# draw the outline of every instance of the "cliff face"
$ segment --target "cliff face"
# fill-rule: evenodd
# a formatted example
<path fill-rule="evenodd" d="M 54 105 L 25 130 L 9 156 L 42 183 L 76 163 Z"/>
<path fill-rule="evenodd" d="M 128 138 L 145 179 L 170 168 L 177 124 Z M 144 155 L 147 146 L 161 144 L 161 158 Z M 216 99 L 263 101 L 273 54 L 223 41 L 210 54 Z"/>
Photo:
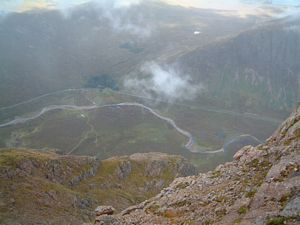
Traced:
<path fill-rule="evenodd" d="M 67 156 L 59 155 L 53 152 L 44 152 L 22 149 L 0 150 L 0 224 L 79 224 L 91 220 L 95 217 L 94 212 L 95 207 L 100 204 L 110 204 L 119 211 L 131 205 L 136 204 L 155 195 L 163 188 L 170 184 L 175 177 L 196 174 L 196 169 L 183 158 L 179 156 L 169 155 L 158 153 L 136 154 L 130 156 L 116 157 L 100 161 L 91 157 Z"/>
<path fill-rule="evenodd" d="M 247 146 L 243 148 L 235 154 L 233 162 L 218 166 L 215 170 L 204 174 L 182 178 L 178 178 L 173 181 L 170 186 L 162 190 L 160 194 L 136 206 L 129 208 L 114 216 L 102 215 L 96 219 L 97 224 L 175 224 L 269 224 L 299 224 L 300 220 L 300 118 L 300 104 L 295 111 L 269 139 L 263 144 L 256 147 Z"/>

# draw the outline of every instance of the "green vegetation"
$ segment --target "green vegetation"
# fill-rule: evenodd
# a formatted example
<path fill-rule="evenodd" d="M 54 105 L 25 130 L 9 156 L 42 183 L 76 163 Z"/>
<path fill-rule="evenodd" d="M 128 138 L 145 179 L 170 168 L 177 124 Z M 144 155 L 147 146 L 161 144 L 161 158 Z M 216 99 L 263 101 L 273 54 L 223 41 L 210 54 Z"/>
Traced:
<path fill-rule="evenodd" d="M 274 218 L 270 218 L 266 223 L 266 225 L 282 225 L 286 223 L 284 223 L 285 221 L 284 217 L 276 217 Z"/>
<path fill-rule="evenodd" d="M 280 204 L 283 209 L 287 204 L 290 199 L 290 194 L 285 194 L 287 195 L 283 195 L 280 199 Z"/>
<path fill-rule="evenodd" d="M 157 214 L 159 209 L 160 209 L 160 206 L 155 204 L 152 204 L 152 205 L 146 208 L 146 212 L 148 213 Z"/>
<path fill-rule="evenodd" d="M 214 170 L 212 173 L 211 179 L 212 178 L 216 178 L 221 176 L 221 172 L 217 170 Z"/>
<path fill-rule="evenodd" d="M 179 189 L 183 189 L 189 186 L 189 183 L 185 182 L 181 182 L 183 183 L 180 183 L 174 188 Z"/>
<path fill-rule="evenodd" d="M 238 213 L 241 214 L 246 214 L 246 213 L 248 209 L 247 207 L 243 206 L 239 208 Z"/>
<path fill-rule="evenodd" d="M 109 202 L 114 205 L 118 209 L 122 209 L 127 205 L 136 204 L 146 199 L 151 197 L 161 189 L 171 182 L 174 178 L 175 175 L 174 170 L 177 165 L 172 163 L 173 158 L 167 161 L 167 165 L 161 174 L 153 177 L 151 176 L 146 176 L 147 172 L 145 170 L 147 167 L 147 162 L 143 160 L 139 161 L 133 161 L 126 157 L 120 159 L 114 158 L 102 161 L 101 165 L 96 175 L 90 179 L 84 181 L 74 189 L 82 193 L 88 192 L 88 194 L 91 198 L 96 199 L 100 202 Z M 123 179 L 118 176 L 118 168 L 125 163 L 130 163 L 130 173 Z M 151 185 L 150 180 L 158 184 L 160 180 L 163 180 L 163 186 L 156 188 Z M 90 189 L 90 184 L 93 184 L 94 188 Z M 125 189 L 121 187 L 127 187 Z"/>
<path fill-rule="evenodd" d="M 206 225 L 212 225 L 214 223 L 212 221 L 208 220 L 206 220 L 206 222 L 205 220 L 203 224 Z"/>
<path fill-rule="evenodd" d="M 237 218 L 239 219 L 234 220 L 233 224 L 240 224 L 241 222 L 241 218 Z"/>
<path fill-rule="evenodd" d="M 93 76 L 89 77 L 88 82 L 87 80 L 86 87 L 89 88 L 101 88 L 101 89 L 105 88 L 109 88 L 113 90 L 119 90 L 119 88 L 116 81 L 110 75 L 104 74 L 105 75 L 101 75 Z"/>
<path fill-rule="evenodd" d="M 257 191 L 256 189 L 253 189 L 251 190 L 247 192 L 246 192 L 245 196 L 248 198 L 253 198 Z"/>

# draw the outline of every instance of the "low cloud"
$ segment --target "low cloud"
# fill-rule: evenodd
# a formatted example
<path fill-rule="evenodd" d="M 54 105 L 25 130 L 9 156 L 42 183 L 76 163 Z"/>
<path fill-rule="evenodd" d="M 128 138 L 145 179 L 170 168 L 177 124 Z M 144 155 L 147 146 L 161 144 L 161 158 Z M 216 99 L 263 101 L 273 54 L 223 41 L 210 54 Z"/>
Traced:
<path fill-rule="evenodd" d="M 93 0 L 93 2 L 94 2 L 105 7 L 107 7 L 107 6 L 111 8 L 111 7 L 116 9 L 117 8 L 128 8 L 134 5 L 137 5 L 141 3 L 143 1 L 141 0 Z"/>
<path fill-rule="evenodd" d="M 108 22 L 111 27 L 115 32 L 120 33 L 125 32 L 140 38 L 146 38 L 150 37 L 154 27 L 147 24 L 142 13 L 138 11 L 131 11 L 132 7 L 137 6 L 143 2 L 143 0 L 91 0 L 89 1 L 84 1 L 91 3 L 91 7 L 92 7 L 99 11 L 99 18 L 100 20 L 104 19 Z M 55 7 L 60 10 L 65 17 L 71 16 L 72 12 L 72 5 L 66 1 L 58 0 L 52 0 L 57 2 Z M 81 2 L 83 1 L 77 0 Z"/>
<path fill-rule="evenodd" d="M 129 78 L 124 81 L 124 86 L 129 90 L 134 92 L 138 95 L 158 100 L 162 100 L 171 103 L 177 100 L 191 100 L 204 91 L 204 86 L 201 84 L 194 84 L 189 76 L 180 74 L 178 70 L 173 67 L 167 66 L 161 66 L 154 62 L 148 62 L 141 67 L 140 72 L 145 75 L 143 78 L 139 77 Z"/>
<path fill-rule="evenodd" d="M 114 31 L 119 33 L 126 32 L 137 36 L 142 38 L 146 38 L 150 36 L 153 31 L 154 27 L 153 25 L 148 24 L 144 17 L 144 15 L 136 10 L 134 11 L 130 11 L 132 7 L 140 4 L 141 2 L 140 0 L 128 1 L 124 1 L 116 0 L 114 1 L 99 1 L 101 2 L 96 1 L 96 6 L 101 10 L 100 19 L 103 18 L 107 20 Z"/>
<path fill-rule="evenodd" d="M 148 24 L 148 21 L 146 21 L 142 12 L 137 9 L 132 10 L 132 8 L 139 5 L 143 2 L 147 2 L 144 0 L 76 0 L 72 1 L 66 0 L 30 0 L 26 1 L 22 0 L 3 0 L 0 4 L 0 16 L 3 17 L 8 14 L 12 12 L 21 12 L 36 9 L 54 9 L 59 11 L 64 18 L 70 19 L 74 10 L 81 5 L 85 3 L 89 3 L 89 6 L 93 9 L 98 10 L 100 20 L 104 19 L 108 22 L 111 27 L 115 32 L 120 33 L 125 32 L 136 36 L 142 38 L 148 38 L 152 33 L 154 29 L 154 25 Z"/>
<path fill-rule="evenodd" d="M 71 8 L 75 6 L 83 3 L 92 2 L 106 7 L 111 6 L 115 8 L 119 8 L 130 7 L 137 4 L 141 3 L 143 0 L 71 0 L 73 1 L 67 0 L 1 0 L 0 4 L 0 8 L 8 12 L 15 12 L 23 9 L 25 10 L 29 10 L 39 8 L 48 8 L 65 9 Z"/>
<path fill-rule="evenodd" d="M 147 24 L 141 12 L 136 11 L 132 12 L 131 9 L 132 7 L 137 6 L 143 2 L 143 0 L 91 0 L 87 1 L 83 0 L 78 0 L 74 2 L 62 0 L 52 0 L 54 4 L 54 8 L 58 9 L 64 17 L 69 18 L 72 14 L 73 6 L 78 5 L 78 3 L 88 2 L 91 3 L 91 7 L 99 11 L 99 18 L 100 20 L 104 19 L 107 20 L 112 29 L 116 32 L 119 33 L 125 32 L 136 36 L 142 38 L 146 38 L 150 36 L 152 32 L 153 27 Z M 134 16 L 131 15 L 134 14 Z"/>

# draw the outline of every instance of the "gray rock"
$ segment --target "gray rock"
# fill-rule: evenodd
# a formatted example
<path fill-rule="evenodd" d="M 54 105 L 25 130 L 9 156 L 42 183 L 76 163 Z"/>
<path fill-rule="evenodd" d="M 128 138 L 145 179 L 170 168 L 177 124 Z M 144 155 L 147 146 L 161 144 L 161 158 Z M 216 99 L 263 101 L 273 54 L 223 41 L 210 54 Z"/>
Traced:
<path fill-rule="evenodd" d="M 193 165 L 187 161 L 186 160 L 182 160 L 179 164 L 178 172 L 177 177 L 183 177 L 195 175 L 198 173 L 197 168 Z"/>
<path fill-rule="evenodd" d="M 96 217 L 95 222 L 98 225 L 111 225 L 118 224 L 117 221 L 114 217 L 105 215 L 101 215 L 101 216 Z"/>
<path fill-rule="evenodd" d="M 300 198 L 299 196 L 295 198 L 289 202 L 280 214 L 281 216 L 288 217 L 293 217 L 300 216 Z"/>
<path fill-rule="evenodd" d="M 149 162 L 146 167 L 145 172 L 146 170 L 146 175 L 151 177 L 160 176 L 163 172 L 163 170 L 167 167 L 166 162 L 162 161 L 155 160 L 150 162 Z"/>
<path fill-rule="evenodd" d="M 129 176 L 129 173 L 130 175 L 132 169 L 131 166 L 131 162 L 129 161 L 123 161 L 118 168 L 117 167 L 116 173 L 119 179 L 124 179 Z"/>
<path fill-rule="evenodd" d="M 98 206 L 95 210 L 96 216 L 98 216 L 98 217 L 102 215 L 110 215 L 114 214 L 115 210 L 112 206 Z"/>

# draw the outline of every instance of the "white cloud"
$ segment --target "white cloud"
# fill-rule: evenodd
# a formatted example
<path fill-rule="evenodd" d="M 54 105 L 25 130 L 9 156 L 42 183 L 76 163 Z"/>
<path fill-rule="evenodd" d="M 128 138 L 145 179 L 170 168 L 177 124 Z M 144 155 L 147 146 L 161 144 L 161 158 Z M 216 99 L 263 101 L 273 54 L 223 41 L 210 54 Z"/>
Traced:
<path fill-rule="evenodd" d="M 69 18 L 72 14 L 72 10 L 77 6 L 83 3 L 92 3 L 92 6 L 99 9 L 101 13 L 100 17 L 107 19 L 112 28 L 117 32 L 127 32 L 142 38 L 149 37 L 154 29 L 153 25 L 146 24 L 142 14 L 138 12 L 134 12 L 135 14 L 134 16 L 130 15 L 129 13 L 130 8 L 138 5 L 142 2 L 149 1 L 154 1 L 152 0 L 72 0 L 74 1 L 66 0 L 0 0 L 0 16 L 12 12 L 21 11 L 25 11 L 39 8 L 46 9 L 58 9 L 65 18 Z"/>
<path fill-rule="evenodd" d="M 77 6 L 79 3 L 88 2 L 92 3 L 94 7 L 100 11 L 99 16 L 100 19 L 105 18 L 109 23 L 115 32 L 121 33 L 122 32 L 126 32 L 141 38 L 146 38 L 150 36 L 154 28 L 150 24 L 145 24 L 144 19 L 142 14 L 138 12 L 134 15 L 133 19 L 128 19 L 132 17 L 129 11 L 131 7 L 139 5 L 143 0 L 92 0 L 88 1 L 84 0 L 78 0 L 72 3 L 70 1 L 62 0 L 52 0 L 55 6 L 55 8 L 59 9 L 65 17 L 70 17 L 73 7 L 76 2 Z"/>
<path fill-rule="evenodd" d="M 115 1 L 117 0 L 112 0 L 113 3 L 115 8 L 122 8 L 126 7 L 124 8 L 131 7 L 133 5 L 135 5 L 140 4 L 142 0 L 119 0 Z M 98 1 L 100 0 L 95 0 Z"/>
<path fill-rule="evenodd" d="M 129 1 L 119 0 L 100 0 L 96 1 L 95 0 L 96 6 L 103 12 L 100 14 L 100 18 L 104 18 L 108 20 L 111 26 L 115 31 L 120 33 L 123 32 L 127 32 L 131 34 L 135 35 L 141 38 L 148 38 L 151 34 L 154 29 L 154 26 L 146 23 L 142 14 L 138 12 L 133 12 L 136 13 L 132 19 L 129 11 L 131 7 L 140 4 L 142 0 L 133 0 Z"/>
<path fill-rule="evenodd" d="M 129 78 L 124 81 L 124 86 L 131 91 L 133 91 L 137 94 L 142 96 L 146 96 L 152 98 L 157 98 L 164 101 L 173 102 L 177 100 L 191 100 L 194 98 L 204 90 L 204 86 L 201 84 L 193 84 L 189 76 L 180 74 L 174 67 L 166 66 L 163 67 L 154 62 L 148 62 L 141 67 L 141 72 L 146 76 L 143 78 L 136 77 L 132 78 Z"/>

